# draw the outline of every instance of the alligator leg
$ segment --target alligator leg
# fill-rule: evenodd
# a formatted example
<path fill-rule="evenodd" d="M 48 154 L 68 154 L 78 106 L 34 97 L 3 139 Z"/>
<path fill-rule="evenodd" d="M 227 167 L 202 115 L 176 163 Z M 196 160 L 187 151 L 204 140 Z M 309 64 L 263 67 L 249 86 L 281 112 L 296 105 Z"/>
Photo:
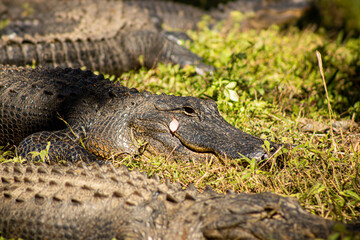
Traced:
<path fill-rule="evenodd" d="M 28 160 L 39 161 L 43 160 L 48 161 L 50 160 L 59 162 L 62 161 L 77 162 L 79 161 L 105 163 L 99 160 L 91 153 L 81 146 L 79 138 L 72 137 L 67 131 L 61 130 L 63 131 L 50 132 L 46 131 L 35 133 L 27 137 L 20 143 L 18 147 L 17 152 L 19 156 Z M 39 153 L 42 151 L 46 151 L 43 157 L 36 153 Z"/>

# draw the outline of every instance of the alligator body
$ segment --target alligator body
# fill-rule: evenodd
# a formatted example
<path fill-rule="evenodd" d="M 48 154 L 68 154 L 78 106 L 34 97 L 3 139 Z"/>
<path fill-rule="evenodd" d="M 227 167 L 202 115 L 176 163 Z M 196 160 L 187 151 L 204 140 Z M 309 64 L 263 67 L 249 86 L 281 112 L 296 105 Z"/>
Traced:
<path fill-rule="evenodd" d="M 21 156 L 29 158 L 28 153 L 46 149 L 47 143 L 51 143 L 49 155 L 53 158 L 65 159 L 73 161 L 95 159 L 94 155 L 100 158 L 109 158 L 114 156 L 137 155 L 161 155 L 172 156 L 178 159 L 203 159 L 215 156 L 221 159 L 231 159 L 245 156 L 249 158 L 263 159 L 269 156 L 262 147 L 264 141 L 241 131 L 228 123 L 220 116 L 215 102 L 211 100 L 203 100 L 193 97 L 184 97 L 165 95 L 156 95 L 127 88 L 118 83 L 114 83 L 89 71 L 57 68 L 53 69 L 35 68 L 37 69 L 9 66 L 0 66 L 0 146 L 8 143 L 17 145 L 20 143 L 18 150 Z M 273 148 L 278 146 L 272 143 Z"/>
<path fill-rule="evenodd" d="M 54 67 L 68 67 L 77 68 L 85 66 L 89 70 L 118 75 L 129 70 L 138 68 L 143 65 L 149 68 L 155 67 L 158 62 L 164 62 L 182 65 L 195 65 L 198 72 L 212 72 L 214 68 L 203 63 L 201 58 L 172 41 L 161 31 L 154 18 L 147 11 L 120 1 L 93 0 L 89 1 L 76 0 L 76 1 L 36 1 L 28 3 L 35 13 L 26 18 L 10 21 L 8 26 L 0 30 L 0 63 L 20 66 L 31 65 L 35 63 L 39 66 Z M 20 12 L 15 9 L 9 12 L 11 18 L 14 14 Z M 19 4 L 24 1 L 14 2 Z M 9 10 L 14 5 L 9 5 Z"/>
<path fill-rule="evenodd" d="M 250 1 L 242 0 L 231 3 L 207 12 L 201 9 L 179 3 L 158 1 L 115 1 L 97 0 L 83 1 L 79 0 L 71 1 L 56 1 L 50 0 L 42 1 L 2 0 L 5 9 L 1 14 L 1 19 L 9 20 L 8 26 L 0 30 L 0 63 L 23 66 L 35 63 L 39 66 L 62 67 L 69 67 L 76 68 L 84 66 L 88 69 L 118 75 L 126 71 L 138 68 L 143 65 L 149 68 L 153 67 L 159 62 L 166 62 L 181 65 L 195 65 L 197 73 L 211 72 L 216 69 L 203 63 L 201 58 L 170 40 L 179 36 L 165 31 L 171 29 L 183 30 L 196 28 L 198 23 L 205 14 L 211 15 L 216 21 L 225 19 L 230 15 L 230 11 L 237 10 L 247 13 L 252 12 L 253 16 L 242 24 L 244 29 L 265 27 L 275 23 L 281 24 L 297 18 L 310 6 L 309 0 L 270 2 L 263 0 Z M 143 56 L 143 61 L 138 60 Z"/>
<path fill-rule="evenodd" d="M 130 172 L 125 168 L 115 168 L 111 165 L 102 166 L 79 164 L 75 166 L 57 166 L 7 163 L 0 165 L 0 231 L 4 237 L 20 237 L 26 239 L 111 239 L 115 237 L 119 239 L 209 239 L 313 239 L 326 238 L 335 231 L 334 227 L 356 232 L 355 226 L 347 226 L 307 213 L 295 199 L 282 197 L 270 193 L 252 194 L 233 194 L 222 195 L 209 190 L 199 194 L 192 186 L 184 190 L 179 186 L 169 183 L 161 183 L 155 175 L 151 180 L 139 172 Z"/>

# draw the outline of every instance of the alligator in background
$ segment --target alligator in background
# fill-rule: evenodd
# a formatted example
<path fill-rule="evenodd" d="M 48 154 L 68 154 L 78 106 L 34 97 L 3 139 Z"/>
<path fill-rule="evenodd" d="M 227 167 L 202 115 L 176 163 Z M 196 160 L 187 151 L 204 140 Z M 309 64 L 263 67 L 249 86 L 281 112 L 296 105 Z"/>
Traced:
<path fill-rule="evenodd" d="M 251 194 L 243 193 L 239 194 L 229 193 L 225 195 L 219 194 L 209 189 L 200 194 L 191 186 L 184 190 L 179 185 L 168 183 L 161 183 L 156 175 L 151 179 L 136 171 L 129 172 L 126 168 L 115 168 L 111 165 L 102 166 L 79 164 L 75 166 L 57 166 L 11 163 L 0 164 L 0 227 L 1 235 L 8 238 L 19 237 L 26 239 L 114 239 L 192 239 L 236 239 L 244 240 L 275 239 L 280 240 L 303 239 L 327 239 L 333 233 L 343 237 L 360 236 L 359 226 L 337 223 L 306 212 L 295 199 L 283 197 L 269 193 Z"/>
<path fill-rule="evenodd" d="M 255 137 L 243 132 L 226 122 L 219 113 L 215 102 L 211 100 L 203 100 L 193 97 L 184 97 L 165 95 L 155 95 L 148 92 L 139 92 L 135 89 L 130 89 L 87 71 L 83 71 L 79 69 L 63 69 L 27 68 L 11 66 L 0 66 L 0 146 L 8 144 L 19 144 L 18 151 L 22 157 L 31 158 L 30 152 L 44 150 L 50 141 L 49 159 L 68 160 L 74 162 L 79 160 L 94 161 L 98 158 L 107 159 L 117 156 L 122 157 L 128 155 L 163 155 L 180 160 L 192 159 L 197 160 L 208 159 L 215 156 L 222 160 L 245 157 L 259 159 L 266 159 L 270 154 L 263 149 L 264 140 Z M 277 144 L 271 143 L 273 150 L 277 148 Z"/>
<path fill-rule="evenodd" d="M 218 8 L 207 11 L 180 3 L 157 1 L 117 1 L 95 0 L 83 1 L 79 0 L 69 1 L 40 0 L 36 1 L 12 0 L 0 0 L 4 10 L 0 14 L 0 19 L 9 21 L 8 25 L 0 31 L 0 64 L 29 65 L 36 63 L 37 66 L 66 67 L 76 68 L 85 66 L 90 70 L 96 70 L 103 73 L 119 75 L 124 72 L 132 69 L 136 69 L 143 65 L 149 68 L 153 67 L 159 62 L 178 64 L 182 67 L 186 65 L 195 65 L 197 73 L 214 72 L 214 68 L 203 63 L 201 58 L 169 39 L 176 39 L 184 34 L 174 34 L 168 31 L 175 29 L 180 30 L 195 29 L 198 23 L 205 14 L 209 14 L 217 21 L 229 18 L 230 11 L 237 10 L 247 13 L 252 12 L 252 16 L 242 23 L 242 29 L 266 27 L 275 23 L 285 23 L 300 17 L 310 5 L 310 0 L 273 1 L 269 2 L 264 0 L 242 0 L 229 3 Z M 140 61 L 140 56 L 144 57 Z"/>
<path fill-rule="evenodd" d="M 164 62 L 179 64 L 182 68 L 186 65 L 195 65 L 197 71 L 201 73 L 214 71 L 214 68 L 203 63 L 201 58 L 187 49 L 168 39 L 165 33 L 160 31 L 160 26 L 156 25 L 149 13 L 135 6 L 131 6 L 121 1 L 91 0 L 87 1 L 76 0 L 72 1 L 36 1 L 28 3 L 29 12 L 36 11 L 28 17 L 18 20 L 13 15 L 19 14 L 20 9 L 15 7 L 17 3 L 21 5 L 24 1 L 7 2 L 8 8 L 3 14 L 11 19 L 9 25 L 0 31 L 0 63 L 14 65 L 31 65 L 35 62 L 38 66 L 55 67 L 68 67 L 77 68 L 85 66 L 87 69 L 99 71 L 103 73 L 119 75 L 124 72 L 138 68 L 143 65 L 149 68 L 155 67 L 158 62 Z"/>
<path fill-rule="evenodd" d="M 162 27 L 171 31 L 176 30 L 180 30 L 197 29 L 198 22 L 201 21 L 204 15 L 208 15 L 216 22 L 224 20 L 231 21 L 231 12 L 238 11 L 245 15 L 243 20 L 240 25 L 240 30 L 257 29 L 261 29 L 266 28 L 274 24 L 282 25 L 295 24 L 312 6 L 313 0 L 245 0 L 227 1 L 227 3 L 221 3 L 207 11 L 188 5 L 176 2 L 156 0 L 141 1 L 135 0 L 124 1 L 129 5 L 139 7 L 148 11 L 151 16 L 156 16 L 156 20 L 162 24 Z"/>

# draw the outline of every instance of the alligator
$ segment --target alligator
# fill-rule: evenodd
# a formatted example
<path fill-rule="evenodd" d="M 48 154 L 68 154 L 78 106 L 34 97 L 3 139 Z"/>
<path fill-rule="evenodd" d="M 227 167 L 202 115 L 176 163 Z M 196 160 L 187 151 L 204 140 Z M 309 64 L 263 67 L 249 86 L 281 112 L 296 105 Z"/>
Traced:
<path fill-rule="evenodd" d="M 33 151 L 48 150 L 49 158 L 53 160 L 60 159 L 75 162 L 80 160 L 91 161 L 116 157 L 135 156 L 143 155 L 147 157 L 154 155 L 161 155 L 178 159 L 205 160 L 216 156 L 219 160 L 246 158 L 265 159 L 280 146 L 270 141 L 270 145 L 273 150 L 269 152 L 263 147 L 264 140 L 245 133 L 231 125 L 222 118 L 213 100 L 203 100 L 193 97 L 183 97 L 162 94 L 158 95 L 127 88 L 118 82 L 114 83 L 100 75 L 96 75 L 88 70 L 63 68 L 49 69 L 40 67 L 33 69 L 29 67 L 0 66 L 0 147 L 7 144 L 14 145 L 19 145 L 17 150 L 20 156 L 31 160 Z"/>
<path fill-rule="evenodd" d="M 179 3 L 158 1 L 115 1 L 97 0 L 83 1 L 79 0 L 71 1 L 58 1 L 48 0 L 44 1 L 2 0 L 6 10 L 3 11 L 1 19 L 9 20 L 8 26 L 0 30 L 0 64 L 31 65 L 57 67 L 55 66 L 76 68 L 85 66 L 87 69 L 120 76 L 124 72 L 144 66 L 150 68 L 154 67 L 159 62 L 178 64 L 182 67 L 189 65 L 194 65 L 197 73 L 214 72 L 215 68 L 204 63 L 202 59 L 187 49 L 177 44 L 179 38 L 187 38 L 182 34 L 170 32 L 174 30 L 196 29 L 198 23 L 204 15 L 209 14 L 216 21 L 225 19 L 230 15 L 230 11 L 237 10 L 244 12 L 254 12 L 253 16 L 242 24 L 243 28 L 265 27 L 275 23 L 284 23 L 297 18 L 310 6 L 310 0 L 299 0 L 270 2 L 263 0 L 240 0 L 209 11 Z M 23 3 L 27 4 L 25 10 Z"/>
<path fill-rule="evenodd" d="M 36 64 L 37 66 L 54 67 L 67 67 L 76 68 L 85 67 L 90 70 L 119 76 L 124 72 L 144 66 L 152 69 L 159 62 L 178 64 L 182 67 L 189 65 L 194 65 L 198 73 L 213 72 L 215 67 L 204 64 L 201 58 L 185 48 L 170 40 L 165 33 L 160 31 L 152 16 L 138 7 L 126 4 L 121 1 L 112 1 L 100 0 L 80 1 L 38 1 L 36 7 L 38 11 L 31 17 L 23 19 L 10 21 L 9 25 L 0 31 L 0 63 L 4 64 L 24 66 Z"/>
<path fill-rule="evenodd" d="M 162 27 L 171 31 L 176 30 L 182 30 L 182 31 L 190 29 L 196 30 L 199 23 L 205 15 L 209 15 L 213 20 L 213 22 L 218 22 L 224 20 L 229 20 L 232 11 L 238 11 L 246 15 L 240 25 L 240 30 L 257 29 L 262 29 L 274 24 L 283 25 L 294 23 L 302 17 L 305 13 L 311 9 L 313 0 L 244 0 L 228 1 L 224 3 L 226 1 L 219 1 L 219 5 L 207 11 L 199 8 L 184 4 L 175 2 L 166 2 L 159 0 L 142 1 L 134 0 L 126 0 L 126 4 L 141 8 L 147 10 L 151 16 L 156 16 L 155 20 L 161 23 Z"/>
<path fill-rule="evenodd" d="M 112 164 L 100 166 L 96 164 L 87 165 L 83 163 L 72 164 L 67 166 L 28 163 L 24 164 L 8 162 L 0 165 L 0 227 L 1 235 L 8 238 L 39 239 L 190 239 L 287 239 L 327 239 L 333 233 L 343 236 L 360 236 L 359 226 L 334 222 L 306 212 L 300 205 L 298 201 L 290 197 L 283 197 L 270 193 L 234 193 L 220 194 L 208 188 L 202 193 L 198 193 L 193 184 L 184 189 L 179 184 L 167 182 L 162 183 L 157 175 L 148 178 L 146 174 L 135 171 L 128 171 L 126 167 L 116 168 Z"/>

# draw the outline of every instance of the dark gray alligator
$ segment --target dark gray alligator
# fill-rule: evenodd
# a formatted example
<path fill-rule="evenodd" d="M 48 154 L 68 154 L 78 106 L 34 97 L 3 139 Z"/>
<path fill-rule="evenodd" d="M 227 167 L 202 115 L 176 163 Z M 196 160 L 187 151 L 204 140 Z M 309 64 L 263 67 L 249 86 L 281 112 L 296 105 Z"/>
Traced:
<path fill-rule="evenodd" d="M 29 65 L 35 63 L 39 66 L 64 67 L 78 68 L 84 66 L 91 70 L 95 70 L 105 73 L 119 75 L 124 72 L 132 69 L 136 69 L 143 65 L 149 68 L 153 67 L 159 62 L 167 62 L 182 65 L 195 65 L 197 73 L 212 72 L 214 68 L 203 63 L 201 58 L 184 48 L 169 39 L 177 38 L 180 34 L 172 34 L 168 30 L 179 29 L 177 30 L 195 29 L 198 23 L 205 14 L 211 15 L 215 21 L 225 19 L 230 15 L 230 11 L 236 10 L 255 13 L 242 24 L 242 28 L 265 27 L 275 23 L 283 23 L 299 17 L 309 5 L 309 0 L 275 1 L 255 0 L 240 0 L 207 12 L 201 9 L 179 3 L 158 1 L 117 1 L 95 0 L 83 1 L 79 0 L 69 1 L 40 0 L 36 1 L 12 0 L 0 0 L 4 6 L 1 19 L 9 20 L 8 26 L 0 30 L 0 64 Z M 139 60 L 142 55 L 144 60 Z"/>
<path fill-rule="evenodd" d="M 264 140 L 255 137 L 243 132 L 226 122 L 219 114 L 216 103 L 211 100 L 203 100 L 193 97 L 184 97 L 165 95 L 155 95 L 148 92 L 139 92 L 135 89 L 130 89 L 87 71 L 60 68 L 52 69 L 38 68 L 34 69 L 10 66 L 0 66 L 0 146 L 7 144 L 16 145 L 20 144 L 18 151 L 21 156 L 29 158 L 29 152 L 44 150 L 50 141 L 49 158 L 66 159 L 71 161 L 86 160 L 100 158 L 109 158 L 114 156 L 137 155 L 161 155 L 172 156 L 178 159 L 192 159 L 197 160 L 209 158 L 215 156 L 221 159 L 231 159 L 244 157 L 262 159 L 269 157 L 269 153 L 263 149 Z M 278 144 L 271 143 L 274 150 Z"/>
<path fill-rule="evenodd" d="M 36 12 L 23 19 L 11 19 L 8 25 L 0 31 L 0 63 L 14 65 L 31 65 L 35 63 L 39 66 L 56 67 L 68 67 L 77 68 L 85 66 L 88 70 L 96 70 L 104 73 L 118 75 L 129 70 L 138 68 L 143 65 L 149 68 L 155 67 L 158 62 L 166 62 L 181 65 L 179 66 L 194 65 L 199 73 L 212 72 L 214 68 L 203 63 L 201 58 L 170 40 L 165 33 L 161 32 L 160 27 L 147 11 L 135 6 L 119 1 L 93 0 L 85 1 L 78 0 L 72 1 L 51 1 L 25 2 L 29 4 L 28 9 Z M 12 9 L 13 4 L 21 6 L 22 1 L 15 1 L 15 3 L 8 2 L 10 18 L 19 13 L 16 9 Z"/>
<path fill-rule="evenodd" d="M 136 0 L 127 0 L 125 4 L 147 10 L 151 16 L 155 16 L 154 20 L 159 21 L 163 25 L 162 28 L 173 30 L 180 30 L 197 29 L 197 24 L 205 15 L 209 15 L 216 22 L 223 20 L 229 19 L 231 12 L 236 11 L 242 12 L 246 16 L 240 26 L 241 30 L 266 28 L 274 24 L 284 25 L 296 22 L 302 16 L 311 8 L 313 0 L 247 0 L 225 1 L 218 1 L 221 2 L 226 2 L 228 3 L 223 3 L 218 6 L 207 11 L 188 5 L 169 1 L 153 0 L 142 1 Z"/>
<path fill-rule="evenodd" d="M 342 236 L 360 236 L 359 226 L 354 226 L 338 223 L 307 213 L 295 199 L 283 197 L 270 193 L 252 194 L 240 193 L 242 194 L 229 193 L 225 195 L 219 194 L 209 189 L 200 194 L 192 187 L 183 190 L 179 185 L 168 183 L 161 183 L 156 176 L 150 179 L 145 175 L 135 171 L 130 172 L 125 168 L 115 168 L 111 165 L 102 166 L 79 164 L 75 166 L 56 166 L 6 163 L 0 165 L 0 234 L 5 237 L 20 237 L 24 239 L 113 239 L 187 239 L 191 240 L 204 239 L 270 239 L 284 240 L 327 239 L 333 232 Z"/>
<path fill-rule="evenodd" d="M 205 15 L 209 15 L 216 21 L 227 19 L 232 11 L 239 11 L 248 15 L 249 19 L 245 25 L 249 25 L 253 28 L 262 28 L 267 27 L 272 24 L 284 24 L 299 19 L 311 6 L 314 0 L 248 0 L 226 1 L 219 1 L 219 6 L 214 7 L 207 11 L 193 6 L 171 1 L 151 0 L 119 0 L 121 8 L 128 9 L 134 8 L 150 20 L 156 27 L 159 30 L 170 28 L 171 30 L 178 29 L 183 30 L 196 29 L 198 23 Z M 71 4 L 66 7 L 66 1 L 62 0 L 58 1 L 50 0 L 46 1 L 42 0 L 33 1 L 19 0 L 1 0 L 4 6 L 3 14 L 0 11 L 0 19 L 6 20 L 10 20 L 9 26 L 0 32 L 3 34 L 16 34 L 20 35 L 37 33 L 43 35 L 54 32 L 53 26 L 58 32 L 58 29 L 64 29 L 68 23 L 64 22 L 62 28 L 54 25 L 54 18 L 48 13 L 62 12 L 66 9 L 87 10 L 80 4 Z M 100 0 L 93 0 L 93 2 L 106 5 L 107 3 Z M 140 21 L 133 18 L 128 18 L 129 22 L 136 21 Z M 99 12 L 105 9 L 99 8 Z M 105 11 L 100 14 L 107 14 Z M 97 21 L 95 16 L 92 17 Z"/>

